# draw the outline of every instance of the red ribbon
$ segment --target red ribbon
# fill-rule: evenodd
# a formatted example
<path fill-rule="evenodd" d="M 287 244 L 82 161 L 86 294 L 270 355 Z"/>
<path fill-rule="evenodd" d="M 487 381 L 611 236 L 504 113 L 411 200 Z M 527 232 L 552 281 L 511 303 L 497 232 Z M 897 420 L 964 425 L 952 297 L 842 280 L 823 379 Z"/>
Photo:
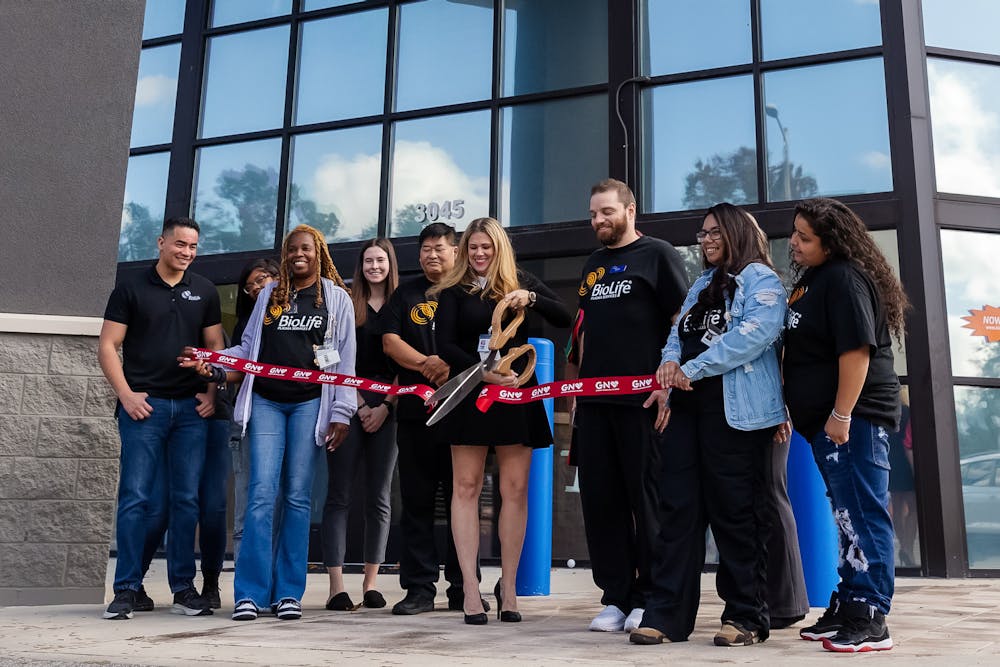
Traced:
<path fill-rule="evenodd" d="M 496 401 L 504 403 L 525 403 L 552 398 L 571 396 L 592 396 L 642 394 L 649 393 L 659 388 L 653 375 L 614 376 L 557 381 L 526 388 L 513 388 L 492 384 L 483 387 L 476 402 L 477 407 L 484 412 Z"/>
<path fill-rule="evenodd" d="M 513 388 L 490 384 L 483 387 L 476 401 L 477 408 L 485 413 L 494 402 L 518 404 L 566 396 L 590 396 L 644 394 L 659 388 L 653 375 L 641 375 L 637 376 L 615 376 L 557 381 L 530 387 Z M 206 349 L 196 348 L 196 358 L 231 368 L 252 375 L 274 379 L 352 387 L 361 390 L 388 395 L 411 395 L 427 400 L 435 391 L 432 387 L 422 384 L 402 386 L 344 374 L 273 365 L 221 354 Z"/>
<path fill-rule="evenodd" d="M 413 395 L 425 400 L 434 393 L 434 388 L 421 384 L 402 386 L 339 373 L 328 373 L 323 371 L 273 365 L 220 354 L 218 352 L 197 348 L 196 353 L 197 358 L 224 366 L 252 375 L 274 379 L 352 387 L 361 390 L 388 395 Z"/>

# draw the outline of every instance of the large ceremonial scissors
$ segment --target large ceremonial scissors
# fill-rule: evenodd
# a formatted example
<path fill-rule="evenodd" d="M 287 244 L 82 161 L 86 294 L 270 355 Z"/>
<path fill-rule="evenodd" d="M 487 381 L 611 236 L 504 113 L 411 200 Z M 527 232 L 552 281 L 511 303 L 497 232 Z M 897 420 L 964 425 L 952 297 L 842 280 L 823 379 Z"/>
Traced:
<path fill-rule="evenodd" d="M 509 301 L 503 300 L 498 303 L 493 312 L 486 358 L 450 379 L 424 402 L 430 405 L 438 402 L 438 406 L 427 422 L 428 427 L 435 424 L 454 409 L 484 378 L 486 373 L 491 371 L 501 375 L 511 375 L 511 363 L 524 356 L 528 355 L 528 364 L 513 386 L 520 387 L 532 376 L 536 365 L 536 351 L 533 345 L 525 344 L 512 349 L 504 356 L 500 357 L 500 350 L 513 338 L 524 319 L 524 309 L 518 310 L 505 329 L 502 325 L 502 317 L 509 308 Z"/>

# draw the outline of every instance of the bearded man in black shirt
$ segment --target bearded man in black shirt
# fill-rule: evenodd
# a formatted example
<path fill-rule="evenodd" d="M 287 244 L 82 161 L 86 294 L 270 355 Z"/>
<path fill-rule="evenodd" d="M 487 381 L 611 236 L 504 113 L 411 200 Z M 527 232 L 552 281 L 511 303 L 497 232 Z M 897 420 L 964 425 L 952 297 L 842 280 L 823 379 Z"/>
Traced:
<path fill-rule="evenodd" d="M 594 581 L 603 592 L 604 609 L 590 624 L 591 631 L 633 631 L 640 623 L 650 585 L 651 545 L 658 532 L 656 483 L 651 474 L 657 468 L 655 439 L 667 424 L 667 390 L 655 390 L 649 394 L 582 397 L 577 400 L 577 457 L 582 508 Z M 585 265 L 579 293 L 583 313 L 581 377 L 647 375 L 656 370 L 672 321 L 686 294 L 687 284 L 680 254 L 667 242 L 638 234 L 635 228 L 636 201 L 627 184 L 609 178 L 592 187 L 590 207 L 591 225 L 603 247 L 594 252 Z"/>

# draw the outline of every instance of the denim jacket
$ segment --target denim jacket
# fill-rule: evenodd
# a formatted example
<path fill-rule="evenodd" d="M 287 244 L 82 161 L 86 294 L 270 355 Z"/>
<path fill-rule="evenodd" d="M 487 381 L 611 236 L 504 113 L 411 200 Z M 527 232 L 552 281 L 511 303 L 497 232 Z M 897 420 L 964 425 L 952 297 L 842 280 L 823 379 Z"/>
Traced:
<path fill-rule="evenodd" d="M 786 292 L 775 272 L 763 264 L 751 263 L 735 277 L 736 289 L 732 301 L 726 296 L 726 331 L 709 348 L 680 367 L 691 382 L 713 375 L 723 375 L 723 395 L 726 418 L 729 425 L 738 430 L 755 430 L 777 425 L 787 420 L 778 360 L 778 354 L 787 306 Z M 661 357 L 661 364 L 669 361 L 680 362 L 681 346 L 678 332 L 679 316 L 672 327 Z M 715 270 L 711 268 L 702 273 L 692 285 L 681 309 L 682 316 L 696 303 L 699 294 L 708 285 Z"/>
<path fill-rule="evenodd" d="M 323 277 L 322 282 L 324 301 L 329 317 L 334 319 L 335 344 L 340 356 L 340 362 L 322 370 L 351 376 L 355 374 L 356 343 L 353 305 L 347 293 L 330 280 Z M 348 424 L 357 408 L 357 394 L 355 388 L 322 384 L 320 408 L 315 431 L 315 444 L 323 447 L 328 424 L 334 422 Z M 240 344 L 221 350 L 220 354 L 239 357 L 254 361 L 258 360 L 265 312 L 271 293 L 278 283 L 274 282 L 265 286 L 260 292 L 249 320 L 244 330 Z M 243 381 L 235 402 L 234 421 L 242 427 L 242 435 L 245 436 L 251 413 L 253 376 L 248 373 Z"/>

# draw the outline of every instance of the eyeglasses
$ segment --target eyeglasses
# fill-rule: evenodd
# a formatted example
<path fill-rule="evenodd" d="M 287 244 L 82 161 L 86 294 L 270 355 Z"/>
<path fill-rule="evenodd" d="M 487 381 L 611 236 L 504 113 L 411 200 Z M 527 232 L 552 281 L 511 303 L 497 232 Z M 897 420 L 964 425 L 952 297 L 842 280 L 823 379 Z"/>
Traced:
<path fill-rule="evenodd" d="M 709 230 L 701 230 L 697 232 L 695 236 L 698 243 L 701 243 L 708 239 L 715 241 L 720 239 L 722 234 L 720 226 Z"/>
<path fill-rule="evenodd" d="M 242 290 L 245 294 L 250 295 L 255 292 L 259 292 L 266 284 L 275 278 L 269 274 L 260 275 L 256 280 L 247 283 Z"/>

